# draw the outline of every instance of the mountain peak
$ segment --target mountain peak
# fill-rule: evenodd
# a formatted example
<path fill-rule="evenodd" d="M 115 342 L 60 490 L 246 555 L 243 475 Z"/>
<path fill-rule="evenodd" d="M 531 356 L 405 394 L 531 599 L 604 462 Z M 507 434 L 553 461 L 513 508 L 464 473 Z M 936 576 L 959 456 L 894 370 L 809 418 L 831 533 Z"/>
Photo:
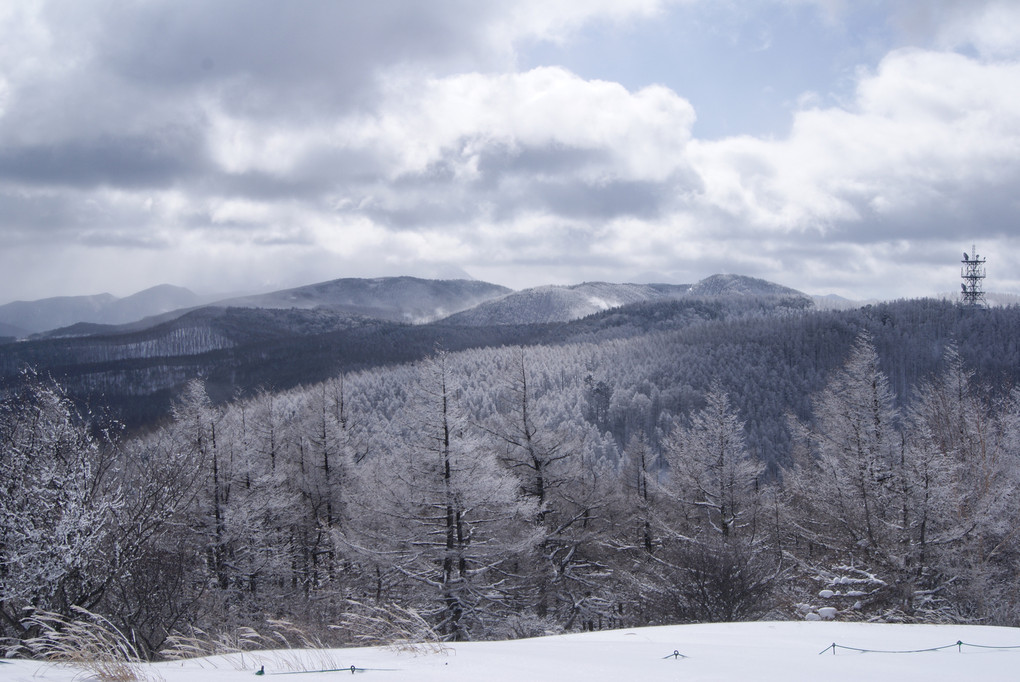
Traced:
<path fill-rule="evenodd" d="M 168 284 L 161 284 L 123 298 L 116 297 L 108 293 L 84 296 L 64 296 L 47 298 L 34 301 L 17 301 L 0 306 L 0 324 L 20 331 L 20 336 L 62 328 L 79 323 L 102 324 L 121 324 L 134 321 L 144 317 L 200 304 L 199 296 L 186 289 Z"/>
<path fill-rule="evenodd" d="M 385 320 L 416 323 L 429 321 L 447 316 L 510 293 L 508 288 L 475 280 L 458 279 L 444 280 L 432 280 L 406 276 L 364 279 L 358 278 L 343 278 L 265 294 L 231 299 L 218 303 L 222 305 L 258 308 L 293 308 L 308 309 L 322 307 Z"/>
<path fill-rule="evenodd" d="M 731 274 L 716 274 L 701 280 L 690 287 L 688 294 L 698 296 L 775 296 L 780 295 L 805 296 L 805 294 L 794 289 L 765 280 L 747 276 Z"/>

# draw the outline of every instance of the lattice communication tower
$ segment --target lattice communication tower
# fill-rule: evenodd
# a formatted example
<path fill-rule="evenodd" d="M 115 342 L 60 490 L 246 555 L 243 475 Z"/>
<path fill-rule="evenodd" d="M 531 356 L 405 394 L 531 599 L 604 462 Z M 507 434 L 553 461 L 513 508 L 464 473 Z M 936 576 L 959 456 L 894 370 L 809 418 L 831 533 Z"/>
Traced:
<path fill-rule="evenodd" d="M 961 270 L 962 284 L 962 301 L 964 305 L 974 307 L 984 307 L 986 302 L 982 282 L 986 275 L 985 265 L 986 259 L 977 254 L 976 247 L 972 247 L 972 254 L 964 253 L 963 266 Z"/>

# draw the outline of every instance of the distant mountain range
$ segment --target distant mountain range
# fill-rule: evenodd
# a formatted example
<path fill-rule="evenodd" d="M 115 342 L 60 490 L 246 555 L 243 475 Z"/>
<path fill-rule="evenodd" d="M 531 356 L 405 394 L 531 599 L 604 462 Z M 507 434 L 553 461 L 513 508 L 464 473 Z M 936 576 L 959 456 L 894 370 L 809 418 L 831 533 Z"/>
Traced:
<path fill-rule="evenodd" d="M 761 412 L 778 404 L 805 404 L 810 392 L 797 382 L 785 384 L 785 397 L 773 404 L 774 372 L 826 358 L 801 378 L 832 368 L 859 329 L 875 334 L 884 359 L 913 368 L 894 377 L 901 398 L 932 371 L 941 344 L 952 338 L 988 376 L 1017 376 L 1015 345 L 1008 345 L 1020 323 L 1016 308 L 993 307 L 977 315 L 951 303 L 928 299 L 865 306 L 830 297 L 821 305 L 798 291 L 763 280 L 735 275 L 716 275 L 689 285 L 587 283 L 570 286 L 548 286 L 516 291 L 474 280 L 428 280 L 412 278 L 342 279 L 283 291 L 158 312 L 174 302 L 194 302 L 194 298 L 174 288 L 157 288 L 126 299 L 138 304 L 132 313 L 149 316 L 123 324 L 77 323 L 20 339 L 0 339 L 0 399 L 10 395 L 28 367 L 59 382 L 80 405 L 107 414 L 135 430 L 165 420 L 188 381 L 201 377 L 212 400 L 223 402 L 265 391 L 284 391 L 337 376 L 418 361 L 437 352 L 510 347 L 539 347 L 569 354 L 609 344 L 634 343 L 634 357 L 668 352 L 677 367 L 687 366 L 688 375 L 668 400 L 690 403 L 694 378 L 751 376 L 759 392 L 741 408 L 762 428 L 783 418 Z M 76 299 L 82 310 L 133 310 L 110 296 Z M 912 330 L 911 343 L 902 343 L 903 328 Z M 41 310 L 59 308 L 50 300 L 41 302 Z"/>
<path fill-rule="evenodd" d="M 587 283 L 569 286 L 544 286 L 517 291 L 476 280 L 432 280 L 409 277 L 395 277 L 371 279 L 346 278 L 273 292 L 211 301 L 181 287 L 161 285 L 121 299 L 108 294 L 49 298 L 31 302 L 19 301 L 0 306 L 0 337 L 24 338 L 34 335 L 44 338 L 71 337 L 133 333 L 161 326 L 200 308 L 222 308 L 326 310 L 344 320 L 354 316 L 394 322 L 418 324 L 442 320 L 451 325 L 472 326 L 507 325 L 565 322 L 632 303 L 695 296 L 804 296 L 800 292 L 763 280 L 735 275 L 715 275 L 691 285 Z"/>
<path fill-rule="evenodd" d="M 68 296 L 48 298 L 34 301 L 17 301 L 0 306 L 0 336 L 22 337 L 79 323 L 122 324 L 166 312 L 197 306 L 210 301 L 184 288 L 165 284 L 150 288 L 127 297 L 119 298 L 107 293 L 91 296 Z"/>
<path fill-rule="evenodd" d="M 582 339 L 623 338 L 659 330 L 680 329 L 703 321 L 810 310 L 812 301 L 797 291 L 765 281 L 731 275 L 718 275 L 692 285 L 587 283 L 573 286 L 549 286 L 514 292 L 504 287 L 471 280 L 428 280 L 406 277 L 375 279 L 343 279 L 256 296 L 249 296 L 163 312 L 124 324 L 82 322 L 32 335 L 17 342 L 0 343 L 0 397 L 27 365 L 54 377 L 81 400 L 111 407 L 121 418 L 137 425 L 163 415 L 184 383 L 195 376 L 205 377 L 210 394 L 220 401 L 264 387 L 280 389 L 321 380 L 340 372 L 417 360 L 440 348 L 452 351 L 493 346 L 556 344 Z M 191 293 L 166 287 L 163 293 L 180 295 L 177 299 L 156 296 L 159 288 L 122 300 L 134 303 L 133 309 L 113 297 L 102 297 L 100 306 L 83 299 L 71 300 L 94 319 L 123 319 L 129 310 L 138 315 L 163 310 L 173 301 L 195 302 Z M 22 303 L 19 322 L 45 319 L 41 313 L 59 308 L 51 298 L 34 310 Z M 73 308 L 65 299 L 63 315 Z"/>
<path fill-rule="evenodd" d="M 327 309 L 342 316 L 358 316 L 395 322 L 422 323 L 441 318 L 511 292 L 507 287 L 470 280 L 429 280 L 407 277 L 374 279 L 341 279 L 269 293 L 216 300 L 201 297 L 186 289 L 167 285 L 160 285 L 125 298 L 117 298 L 109 294 L 50 298 L 29 302 L 20 301 L 0 306 L 0 336 L 20 338 L 41 334 L 48 338 L 136 332 L 169 322 L 200 307 L 278 309 Z"/>

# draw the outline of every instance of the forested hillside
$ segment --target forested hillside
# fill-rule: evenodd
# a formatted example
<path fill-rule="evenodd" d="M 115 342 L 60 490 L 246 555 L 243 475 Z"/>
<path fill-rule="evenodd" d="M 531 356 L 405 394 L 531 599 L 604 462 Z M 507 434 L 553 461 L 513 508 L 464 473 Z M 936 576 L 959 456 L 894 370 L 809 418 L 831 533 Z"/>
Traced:
<path fill-rule="evenodd" d="M 415 361 L 442 349 L 449 351 L 502 346 L 570 346 L 572 350 L 606 358 L 589 369 L 599 428 L 624 444 L 637 428 L 652 441 L 661 414 L 685 414 L 714 379 L 723 383 L 747 421 L 751 447 L 767 462 L 782 460 L 788 448 L 784 414 L 806 414 L 808 394 L 819 387 L 826 373 L 839 363 L 856 334 L 863 329 L 871 333 L 898 401 L 904 402 L 917 382 L 935 371 L 946 344 L 956 343 L 966 362 L 983 380 L 1010 387 L 1020 365 L 1016 343 L 1020 322 L 1015 307 L 970 311 L 945 301 L 925 300 L 895 302 L 846 311 L 813 311 L 809 300 L 799 296 L 721 296 L 642 301 L 565 323 L 519 325 L 465 326 L 439 322 L 423 325 L 399 324 L 321 308 L 299 309 L 204 308 L 145 330 L 0 345 L 0 389 L 15 386 L 20 370 L 27 366 L 56 379 L 79 404 L 105 407 L 132 429 L 163 419 L 189 379 L 201 376 L 215 402 L 319 382 L 340 373 Z"/>
<path fill-rule="evenodd" d="M 417 360 L 441 348 L 449 350 L 506 345 L 531 345 L 629 337 L 657 329 L 678 329 L 698 321 L 779 315 L 806 310 L 807 300 L 800 297 L 751 297 L 719 297 L 638 304 L 565 324 L 466 326 L 439 321 L 431 324 L 413 325 L 356 315 L 330 307 L 300 308 L 203 307 L 153 326 L 96 329 L 85 335 L 60 336 L 0 345 L 0 389 L 16 380 L 19 371 L 26 366 L 54 376 L 78 402 L 106 406 L 132 427 L 144 425 L 167 415 L 173 398 L 191 377 L 203 376 L 217 402 L 261 390 L 279 390 L 323 380 L 339 372 Z"/>
<path fill-rule="evenodd" d="M 714 297 L 638 303 L 566 324 L 471 328 L 358 321 L 356 326 L 294 336 L 287 331 L 243 351 L 228 347 L 196 355 L 204 364 L 166 363 L 185 383 L 166 422 L 135 435 L 83 413 L 60 387 L 31 373 L 21 373 L 0 413 L 0 444 L 8 477 L 0 506 L 0 618 L 5 636 L 23 640 L 34 633 L 24 608 L 72 614 L 78 606 L 102 612 L 155 656 L 168 637 L 196 627 L 212 633 L 281 617 L 320 631 L 355 614 L 368 619 L 412 608 L 446 639 L 471 639 L 658 623 L 751 619 L 763 617 L 1018 624 L 1020 543 L 1014 531 L 1020 521 L 1020 392 L 1016 388 L 1020 308 L 974 310 L 935 300 L 904 301 L 839 312 L 813 312 L 802 298 Z M 254 378 L 296 376 L 334 356 L 331 377 L 271 389 Z M 208 382 L 223 370 L 251 392 L 233 401 L 211 401 Z M 107 376 L 143 376 L 130 362 L 110 363 Z M 267 337 L 292 327 L 261 323 Z"/>

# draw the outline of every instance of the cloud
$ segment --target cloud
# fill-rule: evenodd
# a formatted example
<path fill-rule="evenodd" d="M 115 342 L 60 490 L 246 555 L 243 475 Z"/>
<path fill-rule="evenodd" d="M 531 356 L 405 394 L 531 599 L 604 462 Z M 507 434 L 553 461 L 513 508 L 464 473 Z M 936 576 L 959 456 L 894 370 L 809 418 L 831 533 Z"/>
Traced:
<path fill-rule="evenodd" d="M 893 24 L 916 45 L 884 50 L 883 59 L 861 64 L 848 91 L 793 94 L 788 134 L 696 139 L 696 113 L 680 85 L 627 86 L 551 64 L 519 69 L 521 51 L 541 42 L 566 51 L 594 25 L 600 37 L 693 16 L 699 1 L 529 0 L 513 3 L 454 0 L 349 3 L 315 0 L 298 5 L 257 0 L 54 3 L 38 0 L 0 6 L 0 208 L 5 292 L 68 293 L 40 285 L 48 261 L 101 287 L 128 293 L 163 280 L 211 288 L 242 287 L 246 281 L 291 283 L 342 276 L 447 271 L 450 264 L 513 286 L 587 279 L 623 279 L 651 269 L 687 282 L 718 271 L 742 272 L 806 288 L 835 287 L 848 294 L 854 279 L 879 273 L 890 256 L 919 263 L 909 286 L 937 286 L 931 263 L 960 238 L 1012 250 L 1020 164 L 1020 105 L 1015 2 L 897 2 L 886 12 L 838 0 L 778 0 L 767 7 L 814 6 L 828 24 L 867 20 L 873 37 Z M 767 10 L 753 12 L 754 31 L 746 30 L 738 7 L 714 5 L 743 36 L 770 30 Z M 793 49 L 778 42 L 807 11 L 787 12 L 768 50 Z M 704 79 L 713 80 L 713 63 L 705 63 Z"/>
<path fill-rule="evenodd" d="M 1016 57 L 1020 52 L 1020 7 L 1012 0 L 931 0 L 924 2 L 899 2 L 891 19 L 899 28 L 914 39 L 941 50 L 953 50 L 970 49 L 988 59 Z"/>
<path fill-rule="evenodd" d="M 438 160 L 449 161 L 458 171 L 474 176 L 480 156 L 492 152 L 514 155 L 519 150 L 564 149 L 597 152 L 575 171 L 593 181 L 603 179 L 661 180 L 674 172 L 680 164 L 695 116 L 691 105 L 666 88 L 651 86 L 632 94 L 617 83 L 584 80 L 560 68 L 544 67 L 521 73 L 494 75 L 474 73 L 427 81 L 415 91 L 402 83 L 390 87 L 384 114 L 363 124 L 353 136 L 388 152 L 396 175 L 421 173 Z"/>
<path fill-rule="evenodd" d="M 28 185 L 102 187 L 161 187 L 201 171 L 204 165 L 201 140 L 194 135 L 194 131 L 178 130 L 167 130 L 163 134 L 114 136 L 104 135 L 88 139 L 76 139 L 61 144 L 9 145 L 0 158 L 0 181 L 7 179 Z"/>
<path fill-rule="evenodd" d="M 624 213 L 654 214 L 669 197 L 672 184 L 687 171 L 684 153 L 695 116 L 689 103 L 663 87 L 649 87 L 633 94 L 615 83 L 587 81 L 559 68 L 542 68 L 518 74 L 464 74 L 412 84 L 404 81 L 405 75 L 394 75 L 374 111 L 338 118 L 325 126 L 296 128 L 229 118 L 223 111 L 208 115 L 217 132 L 210 143 L 212 161 L 224 172 L 244 185 L 244 178 L 288 178 L 296 183 L 330 177 L 336 181 L 330 187 L 319 185 L 324 200 L 343 213 L 366 215 L 397 228 L 476 219 L 480 210 L 497 219 L 544 206 L 552 213 L 596 218 Z"/>
<path fill-rule="evenodd" d="M 985 62 L 958 54 L 904 49 L 887 56 L 875 72 L 861 75 L 855 101 L 847 108 L 807 109 L 796 113 L 790 135 L 784 139 L 733 138 L 717 142 L 692 142 L 690 156 L 706 186 L 702 201 L 736 220 L 769 232 L 840 234 L 852 239 L 870 238 L 888 228 L 888 221 L 900 221 L 903 238 L 912 230 L 949 235 L 959 232 L 959 222 L 989 194 L 999 194 L 1020 179 L 1020 92 L 1000 84 L 1020 81 L 1020 63 Z M 972 225 L 979 234 L 986 226 Z"/>
<path fill-rule="evenodd" d="M 507 145 L 522 162 L 557 156 L 557 149 L 577 149 L 591 155 L 587 167 L 605 183 L 661 172 L 646 146 L 644 156 L 606 153 L 613 145 L 648 142 L 636 129 L 654 121 L 629 118 L 649 105 L 686 106 L 668 92 L 639 94 L 635 106 L 618 110 L 632 97 L 616 83 L 588 83 L 557 69 L 512 74 L 514 42 L 523 38 L 560 40 L 591 20 L 615 21 L 656 12 L 662 2 L 521 2 L 507 12 L 501 4 L 461 0 L 343 5 L 318 0 L 298 7 L 272 2 L 228 0 L 214 5 L 190 0 L 130 4 L 102 1 L 86 5 L 36 2 L 5 6 L 0 17 L 0 180 L 17 209 L 6 229 L 27 238 L 44 223 L 90 224 L 88 215 L 66 222 L 79 190 L 96 189 L 92 203 L 105 201 L 104 188 L 140 193 L 137 205 L 158 194 L 179 190 L 186 204 L 172 214 L 139 214 L 122 202 L 105 207 L 113 238 L 118 224 L 136 220 L 140 228 L 177 222 L 195 230 L 204 215 L 210 227 L 222 226 L 215 208 L 230 200 L 270 204 L 301 199 L 320 212 L 355 202 L 382 216 L 417 211 L 406 197 L 394 203 L 391 184 L 437 190 L 437 175 L 451 173 L 444 190 L 457 192 L 456 183 L 477 181 L 479 161 L 504 154 Z M 39 203 L 23 197 L 42 190 L 48 203 L 67 204 L 34 216 L 25 213 Z M 598 121 L 585 122 L 571 100 L 576 94 L 584 105 L 604 110 Z"/>

